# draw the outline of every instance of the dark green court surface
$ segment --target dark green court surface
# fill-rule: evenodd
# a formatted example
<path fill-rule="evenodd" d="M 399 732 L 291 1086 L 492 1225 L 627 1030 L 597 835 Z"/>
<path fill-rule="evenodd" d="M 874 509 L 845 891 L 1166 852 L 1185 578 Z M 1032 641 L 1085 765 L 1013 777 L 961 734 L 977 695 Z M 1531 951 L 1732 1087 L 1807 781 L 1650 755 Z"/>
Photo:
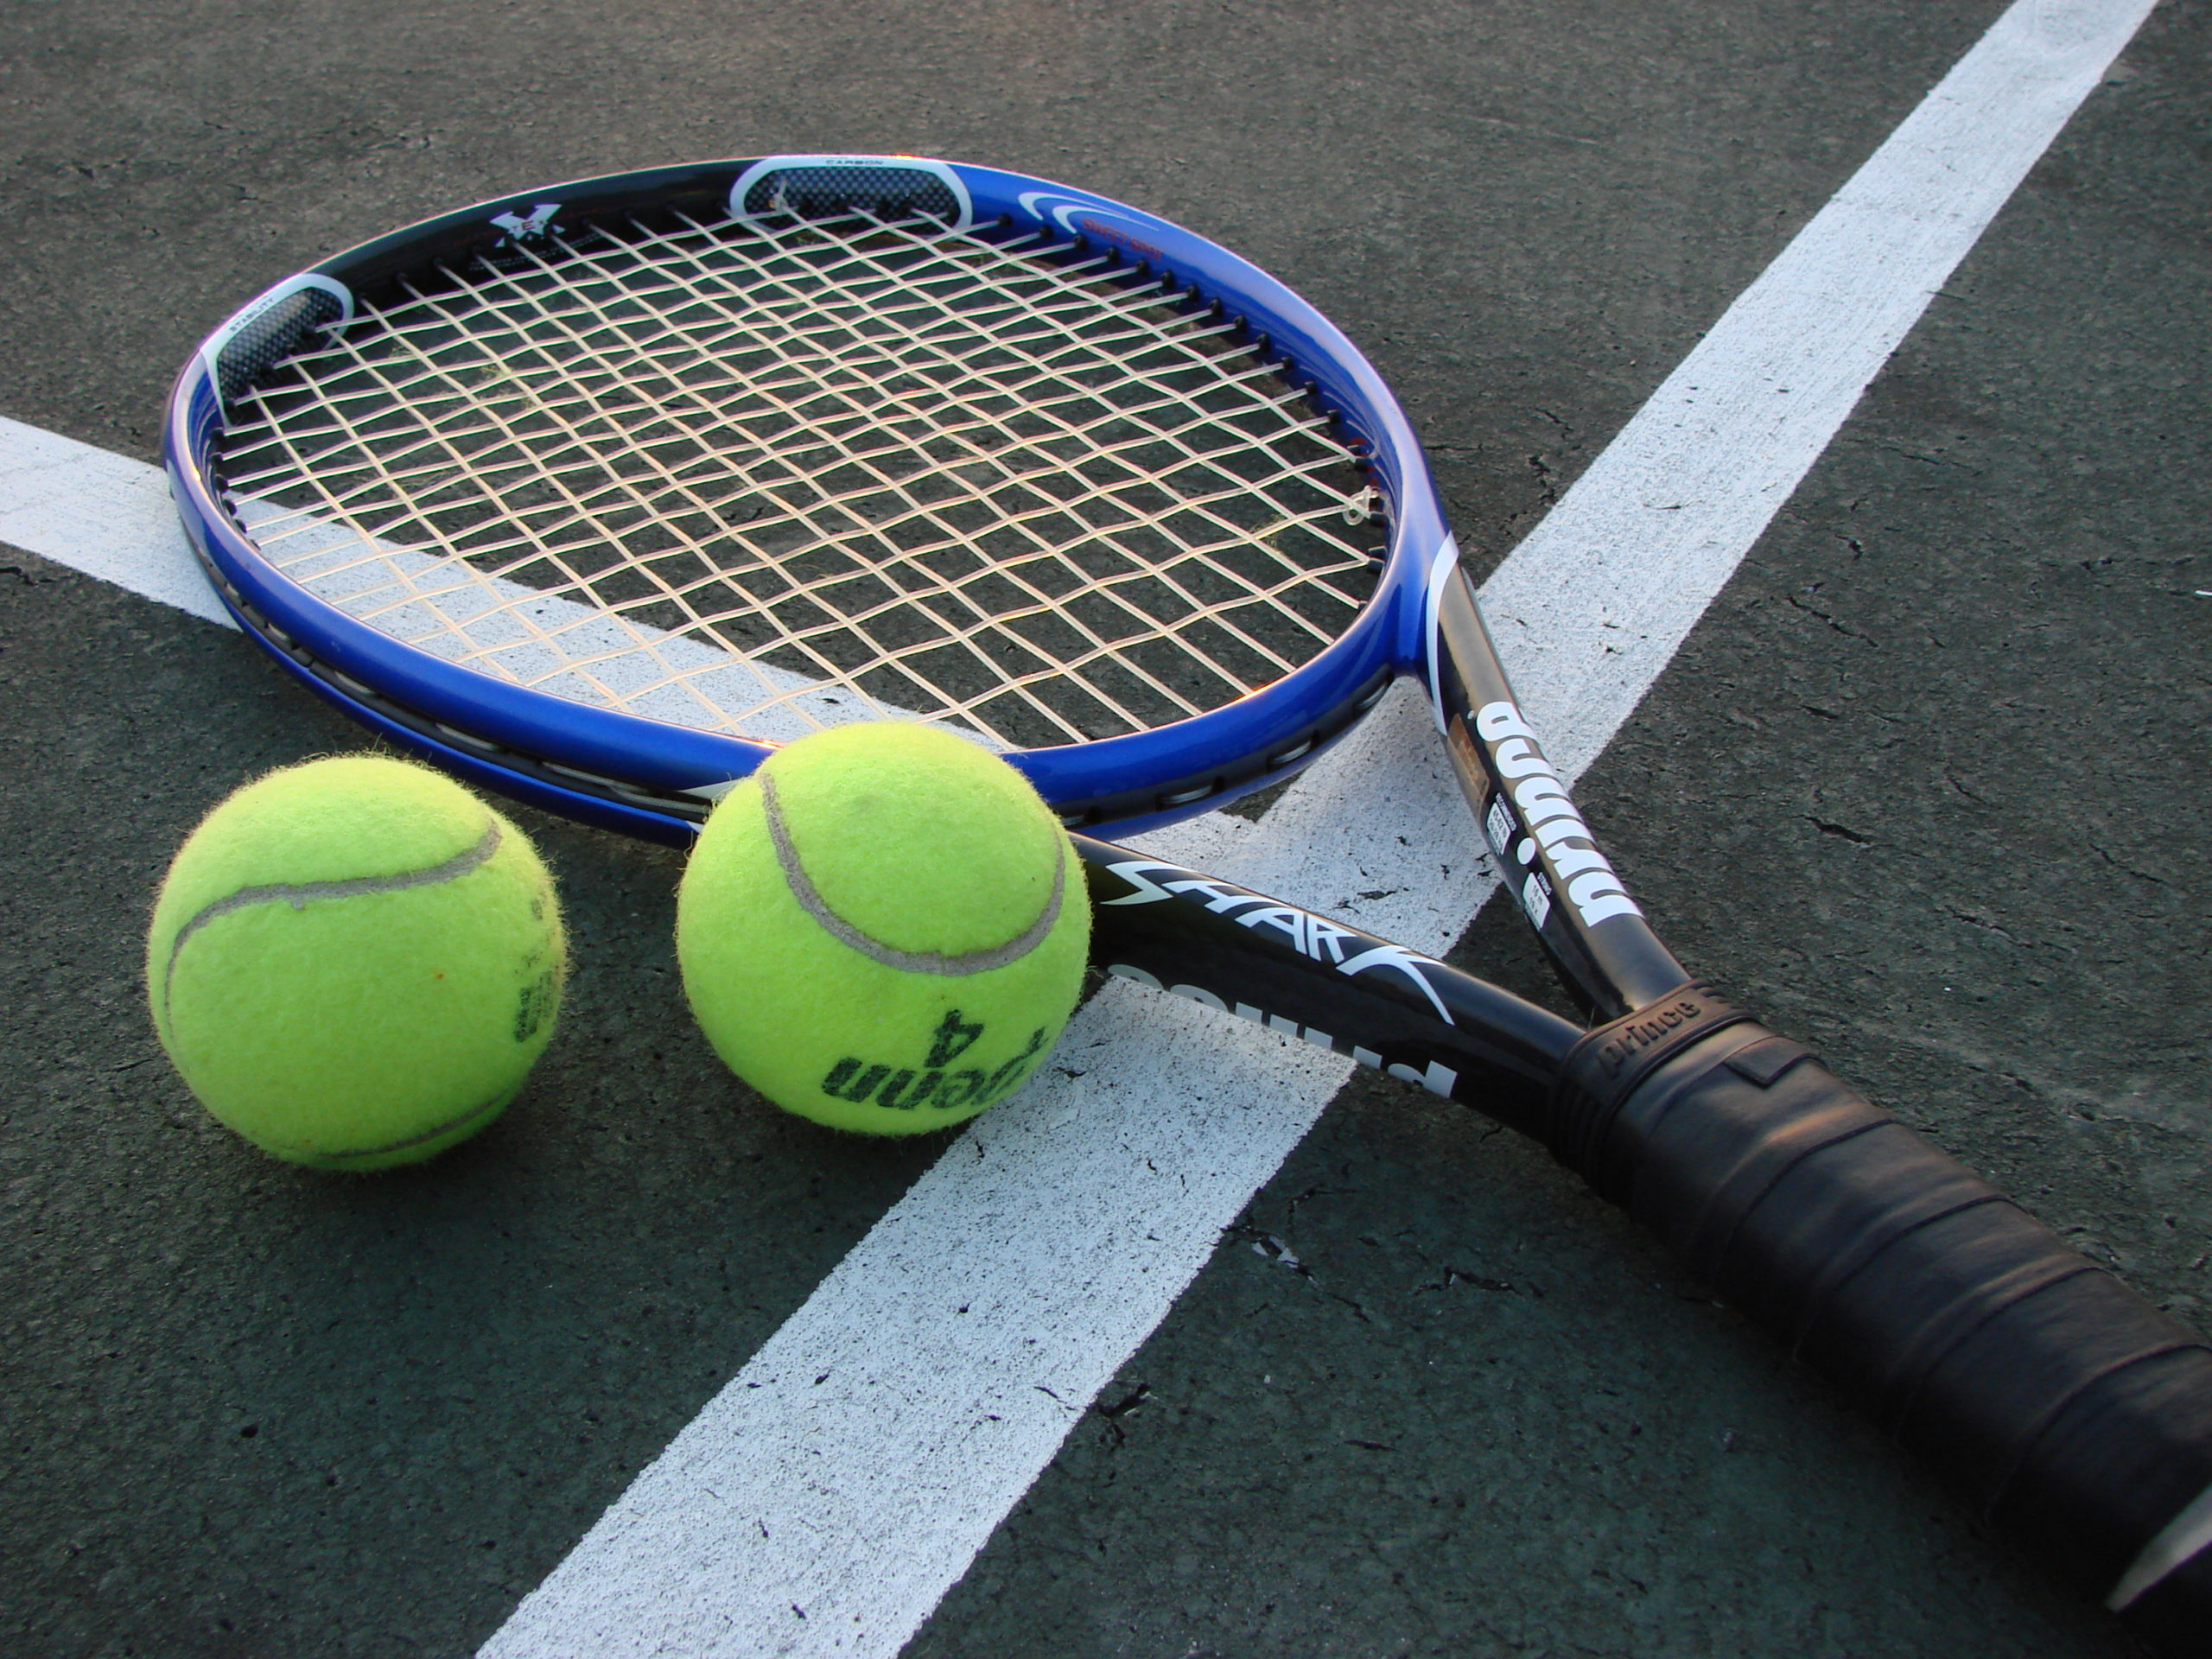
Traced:
<path fill-rule="evenodd" d="M 197 816 L 258 770 L 362 742 L 232 633 L 29 554 L 0 552 L 0 1650 L 37 1658 L 471 1654 L 944 1147 L 841 1140 L 773 1113 L 724 1073 L 683 1008 L 670 937 L 677 855 L 524 813 L 561 879 L 579 965 L 554 1050 L 501 1123 L 435 1164 L 375 1179 L 332 1179 L 263 1160 L 207 1118 L 165 1064 L 144 1014 L 139 951 L 154 885 Z M 1478 574 L 1513 547 L 1733 299 L 1994 19 L 1995 4 L 1211 4 L 149 5 L 91 0 L 0 13 L 7 241 L 0 255 L 0 415 L 150 461 L 166 382 L 207 327 L 260 284 L 392 224 L 534 183 L 701 156 L 818 150 L 938 153 L 1071 181 L 1179 219 L 1286 276 L 1374 356 L 1420 427 Z M 2212 1230 L 2205 644 L 2212 606 L 2206 340 L 2212 340 L 2212 16 L 2177 2 L 2158 10 L 1942 293 L 1580 791 L 1669 940 L 2163 1305 L 2202 1326 Z M 1267 1188 L 906 1649 L 918 1659 L 1449 1656 L 2124 1656 L 2138 1649 L 2109 1617 L 2047 1584 L 1854 1414 L 1535 1148 L 1414 1090 L 1362 1074 Z M 1533 955 L 1500 908 L 1460 948 L 1479 971 L 1535 989 Z"/>

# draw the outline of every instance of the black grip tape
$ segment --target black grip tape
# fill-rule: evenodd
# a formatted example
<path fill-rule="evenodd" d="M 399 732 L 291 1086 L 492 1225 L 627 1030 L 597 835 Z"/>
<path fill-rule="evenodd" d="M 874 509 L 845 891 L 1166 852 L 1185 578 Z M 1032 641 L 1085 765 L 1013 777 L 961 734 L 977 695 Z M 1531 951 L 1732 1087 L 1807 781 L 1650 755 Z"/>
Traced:
<path fill-rule="evenodd" d="M 1663 1239 L 1717 1293 L 1869 1406 L 1891 1433 L 2062 1577 L 2102 1599 L 2178 1513 L 2212 1486 L 2212 1352 L 2196 1334 L 2155 1308 L 1924 1138 L 1848 1088 L 1801 1046 L 1770 1032 L 1705 985 L 1694 985 L 1588 1034 L 1573 1050 L 1554 1093 L 1548 1141 L 1555 1155 Z M 2202 1553 L 2169 1573 L 2126 1610 L 2142 1631 L 2176 1653 L 2212 1652 L 2212 1567 Z"/>

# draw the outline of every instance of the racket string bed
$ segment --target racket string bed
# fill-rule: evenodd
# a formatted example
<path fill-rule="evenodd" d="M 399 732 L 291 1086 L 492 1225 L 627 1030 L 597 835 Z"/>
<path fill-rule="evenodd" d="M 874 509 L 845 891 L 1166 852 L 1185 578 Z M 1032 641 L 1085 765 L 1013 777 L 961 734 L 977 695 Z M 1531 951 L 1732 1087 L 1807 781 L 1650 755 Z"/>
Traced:
<path fill-rule="evenodd" d="M 1308 401 L 1214 313 L 1033 236 L 998 240 L 853 215 L 836 222 L 631 225 L 411 285 L 240 402 L 221 441 L 229 499 L 280 564 L 396 637 L 526 686 L 737 732 L 842 691 L 876 711 L 954 719 L 1007 745 L 1047 746 L 1150 728 L 1219 707 L 1293 671 L 1344 632 L 1374 586 L 1369 484 Z"/>

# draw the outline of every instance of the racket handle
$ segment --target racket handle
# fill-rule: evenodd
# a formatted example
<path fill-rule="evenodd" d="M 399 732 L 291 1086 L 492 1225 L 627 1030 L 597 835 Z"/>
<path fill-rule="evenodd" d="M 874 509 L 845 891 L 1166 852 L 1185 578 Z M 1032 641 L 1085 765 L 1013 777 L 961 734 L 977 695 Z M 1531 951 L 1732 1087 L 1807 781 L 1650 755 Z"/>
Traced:
<path fill-rule="evenodd" d="M 1556 1155 L 1664 1239 L 1705 1283 L 1872 1408 L 1884 1427 L 2051 1569 L 2129 1618 L 2141 1634 L 2177 1654 L 2212 1652 L 2212 1354 L 2199 1338 L 2073 1249 L 1993 1186 L 1847 1086 L 1800 1045 L 1771 1033 L 1700 984 L 1588 1033 L 1574 1048 L 1555 1093 L 1548 1140 Z"/>

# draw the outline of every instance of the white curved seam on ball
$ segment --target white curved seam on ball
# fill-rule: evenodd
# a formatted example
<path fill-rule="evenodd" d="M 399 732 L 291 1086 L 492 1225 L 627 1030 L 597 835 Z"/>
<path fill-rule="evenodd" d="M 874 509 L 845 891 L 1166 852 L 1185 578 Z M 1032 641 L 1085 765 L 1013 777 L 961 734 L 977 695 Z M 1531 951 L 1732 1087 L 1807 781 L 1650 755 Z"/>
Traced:
<path fill-rule="evenodd" d="M 1052 890 L 1037 919 L 1022 933 L 1004 944 L 961 955 L 904 950 L 873 938 L 833 911 L 804 871 L 785 824 L 772 779 L 765 771 L 759 773 L 766 819 L 780 869 L 793 896 L 817 924 L 842 943 L 894 970 L 953 976 L 967 976 L 1004 967 L 1024 957 L 1041 944 L 1057 924 L 1063 903 L 1066 876 L 1066 849 L 1056 846 Z"/>
<path fill-rule="evenodd" d="M 270 902 L 288 902 L 297 911 L 314 900 L 348 898 L 437 885 L 467 875 L 487 862 L 496 854 L 502 838 L 499 821 L 493 817 L 475 845 L 437 865 L 395 875 L 355 878 L 344 880 L 270 885 L 240 889 L 204 906 L 181 927 L 172 942 L 161 975 L 163 1008 L 169 1007 L 171 981 L 184 944 L 195 931 L 232 912 Z"/>
<path fill-rule="evenodd" d="M 346 1162 L 380 1157 L 429 1142 L 479 1120 L 487 1121 L 518 1094 L 520 1084 L 510 1086 L 433 1128 L 398 1141 L 375 1147 L 324 1151 L 309 1148 L 298 1148 L 333 1166 L 342 1166 Z"/>

